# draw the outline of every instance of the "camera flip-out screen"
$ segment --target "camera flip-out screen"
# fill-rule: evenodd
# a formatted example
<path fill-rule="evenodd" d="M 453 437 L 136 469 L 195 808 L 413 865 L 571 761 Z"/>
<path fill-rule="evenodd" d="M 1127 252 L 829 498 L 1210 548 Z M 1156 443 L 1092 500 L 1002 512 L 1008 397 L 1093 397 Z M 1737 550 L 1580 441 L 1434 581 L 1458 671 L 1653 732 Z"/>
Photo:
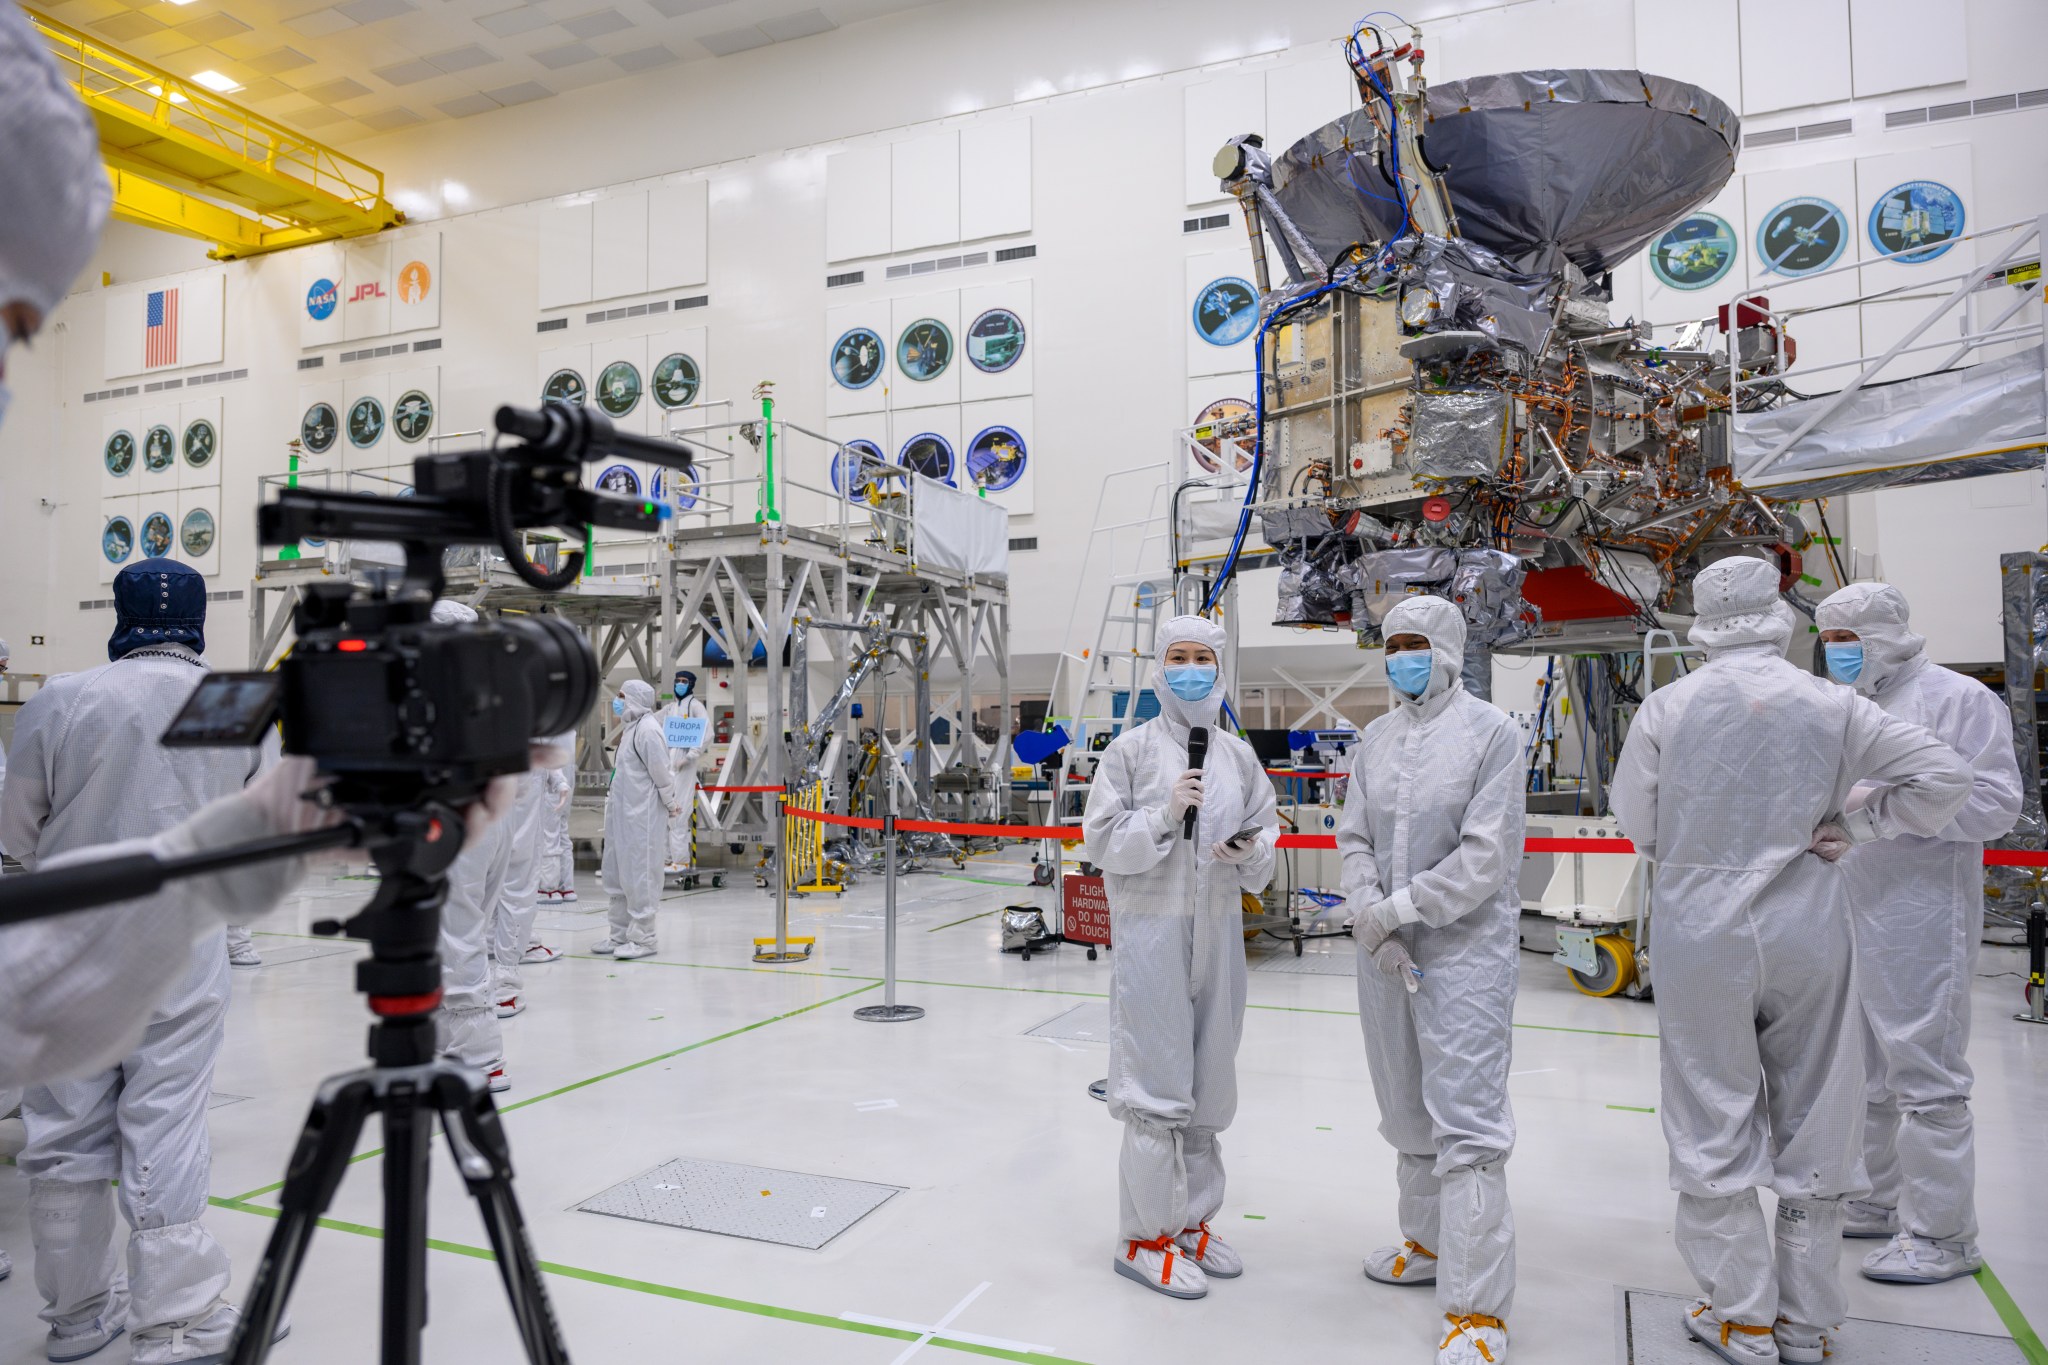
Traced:
<path fill-rule="evenodd" d="M 215 673 L 207 674 L 161 740 L 168 747 L 189 747 L 254 745 L 262 739 L 265 730 L 276 718 L 282 678 L 276 673 Z"/>

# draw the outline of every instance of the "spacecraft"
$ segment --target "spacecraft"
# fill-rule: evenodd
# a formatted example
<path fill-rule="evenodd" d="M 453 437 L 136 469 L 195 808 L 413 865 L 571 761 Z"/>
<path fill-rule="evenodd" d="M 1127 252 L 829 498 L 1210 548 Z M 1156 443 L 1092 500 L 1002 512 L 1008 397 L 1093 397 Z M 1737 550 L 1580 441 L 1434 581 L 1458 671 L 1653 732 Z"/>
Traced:
<path fill-rule="evenodd" d="M 1648 326 L 1614 314 L 1611 271 L 1720 191 L 1735 169 L 1740 120 L 1722 100 L 1695 85 L 1633 70 L 1555 69 L 1509 72 L 1430 86 L 1419 40 L 1396 44 L 1367 24 L 1345 49 L 1364 104 L 1274 155 L 1255 134 L 1232 138 L 1215 159 L 1222 188 L 1237 198 L 1251 239 L 1258 297 L 1257 411 L 1217 416 L 1208 449 L 1227 437 L 1255 455 L 1242 518 L 1209 597 L 1214 602 L 1254 526 L 1281 563 L 1278 623 L 1347 628 L 1371 645 L 1385 611 L 1409 592 L 1432 592 L 1460 603 L 1475 653 L 1634 651 L 1645 629 L 1681 627 L 1691 614 L 1690 582 L 1706 564 L 1735 553 L 1775 559 L 1788 595 L 1800 577 L 1815 493 L 1879 483 L 1748 484 L 1730 450 L 1747 428 L 1801 397 L 1783 384 L 1798 347 L 1765 298 L 1732 304 L 1667 345 L 1652 344 Z"/>

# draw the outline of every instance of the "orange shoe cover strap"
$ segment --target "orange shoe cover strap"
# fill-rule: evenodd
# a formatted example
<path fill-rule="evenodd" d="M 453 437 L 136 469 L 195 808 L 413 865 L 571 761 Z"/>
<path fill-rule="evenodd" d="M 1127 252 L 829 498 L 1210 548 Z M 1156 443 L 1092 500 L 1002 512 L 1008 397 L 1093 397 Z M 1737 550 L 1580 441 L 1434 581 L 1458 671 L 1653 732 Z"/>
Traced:
<path fill-rule="evenodd" d="M 1205 1221 L 1197 1227 L 1183 1229 L 1183 1235 L 1199 1233 L 1199 1240 L 1195 1249 L 1192 1253 L 1197 1262 L 1201 1262 L 1204 1258 L 1210 1235 L 1209 1225 Z"/>
<path fill-rule="evenodd" d="M 1397 1280 L 1403 1276 L 1407 1263 L 1408 1253 L 1436 1260 L 1436 1255 L 1412 1240 L 1406 1240 L 1403 1245 L 1405 1249 L 1404 1253 L 1398 1254 L 1392 1264 L 1391 1273 Z"/>
<path fill-rule="evenodd" d="M 1164 1256 L 1161 1279 L 1162 1284 L 1171 1284 L 1173 1267 L 1177 1251 L 1177 1245 L 1170 1233 L 1154 1239 L 1142 1241 L 1134 1239 L 1130 1241 L 1126 1260 L 1134 1261 L 1138 1250 L 1142 1249 L 1162 1252 Z"/>
<path fill-rule="evenodd" d="M 1494 1357 L 1482 1338 L 1469 1335 L 1468 1328 L 1491 1328 L 1505 1332 L 1505 1323 L 1497 1317 L 1476 1314 L 1456 1315 L 1446 1313 L 1445 1320 L 1452 1324 L 1451 1330 L 1440 1344 L 1439 1351 L 1449 1345 L 1451 1341 L 1461 1335 L 1467 1335 L 1484 1360 L 1492 1362 Z"/>

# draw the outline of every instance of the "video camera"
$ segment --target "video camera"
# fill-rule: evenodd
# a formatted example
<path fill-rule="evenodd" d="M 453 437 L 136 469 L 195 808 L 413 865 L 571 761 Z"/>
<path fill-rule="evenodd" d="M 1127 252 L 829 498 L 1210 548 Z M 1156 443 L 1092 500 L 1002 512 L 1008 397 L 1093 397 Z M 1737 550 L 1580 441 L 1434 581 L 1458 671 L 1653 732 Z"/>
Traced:
<path fill-rule="evenodd" d="M 595 657 L 584 637 L 558 617 L 540 614 L 473 624 L 435 624 L 430 613 L 444 586 L 443 551 L 454 545 L 496 545 L 520 579 L 543 592 L 565 589 L 581 571 L 584 553 L 577 549 L 552 573 L 532 563 L 521 538 L 524 528 L 597 526 L 642 531 L 658 528 L 668 506 L 593 491 L 581 485 L 581 463 L 619 453 L 685 471 L 694 463 L 686 445 L 619 432 L 605 416 L 581 405 L 549 404 L 538 410 L 499 408 L 495 428 L 522 445 L 420 456 L 414 463 L 414 494 L 398 497 L 289 488 L 259 510 L 259 537 L 265 545 L 294 544 L 305 538 L 397 541 L 406 552 L 403 576 L 376 575 L 364 588 L 342 582 L 308 584 L 294 610 L 296 645 L 274 673 L 210 673 L 163 739 L 170 746 L 252 745 L 281 720 L 285 751 L 310 756 L 335 780 L 334 800 L 350 810 L 391 810 L 431 797 L 456 806 L 479 794 L 493 776 L 527 770 L 529 740 L 570 730 L 595 701 L 600 681 Z"/>

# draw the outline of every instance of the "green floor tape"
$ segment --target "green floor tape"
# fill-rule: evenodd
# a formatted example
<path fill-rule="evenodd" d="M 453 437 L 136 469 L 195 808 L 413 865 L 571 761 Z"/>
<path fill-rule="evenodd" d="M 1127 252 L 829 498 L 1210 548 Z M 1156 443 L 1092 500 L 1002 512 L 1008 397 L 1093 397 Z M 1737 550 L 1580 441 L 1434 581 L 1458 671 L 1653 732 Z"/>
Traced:
<path fill-rule="evenodd" d="M 1613 1110 L 1649 1114 L 1654 1114 L 1656 1111 L 1654 1107 L 1649 1107 L 1614 1104 L 1609 1104 L 1605 1106 L 1608 1110 Z"/>
<path fill-rule="evenodd" d="M 854 989 L 654 1056 L 499 1107 L 500 1114 L 507 1113 L 594 1085 L 672 1058 L 827 1006 L 875 989 L 880 985 L 880 981 L 871 981 Z M 278 1182 L 234 1197 L 231 1202 L 240 1203 L 279 1190 L 284 1182 Z M 375 1148 L 350 1157 L 351 1165 L 379 1155 L 383 1149 Z"/>
<path fill-rule="evenodd" d="M 928 929 L 928 933 L 934 932 L 990 916 L 998 912 L 989 910 Z"/>
<path fill-rule="evenodd" d="M 2031 1365 L 2048 1365 L 2048 1349 L 1987 1262 L 1973 1277 L 1987 1297 L 2014 1341 Z"/>
<path fill-rule="evenodd" d="M 951 1339 L 938 1332 L 926 1340 L 923 1333 L 856 1322 L 836 1317 L 630 1278 L 543 1260 L 538 1263 L 540 1271 L 552 1276 L 789 1322 L 910 1342 L 925 1340 L 925 1345 L 1033 1365 L 1087 1365 L 1074 1359 L 1011 1350 Z M 495 1263 L 495 1254 L 489 1249 L 429 1238 L 428 1249 Z M 274 1219 L 279 1217 L 282 1211 L 233 1199 L 209 1198 L 213 1207 Z M 382 1240 L 382 1229 L 323 1217 L 318 1220 L 319 1228 Z"/>

